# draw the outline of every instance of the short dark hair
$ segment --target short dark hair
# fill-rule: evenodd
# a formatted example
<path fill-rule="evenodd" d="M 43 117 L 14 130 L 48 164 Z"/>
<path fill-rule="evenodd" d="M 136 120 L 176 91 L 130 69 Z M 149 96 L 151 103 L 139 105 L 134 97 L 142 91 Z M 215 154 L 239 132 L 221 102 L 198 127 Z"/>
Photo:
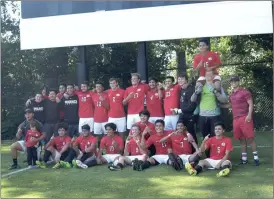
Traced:
<path fill-rule="evenodd" d="M 100 84 L 98 85 L 104 86 L 103 82 L 99 81 L 98 80 L 95 84 L 95 85 Z"/>
<path fill-rule="evenodd" d="M 188 75 L 185 73 L 181 73 L 178 75 L 178 79 L 180 76 L 181 78 L 185 78 L 186 81 L 188 81 Z"/>
<path fill-rule="evenodd" d="M 206 38 L 201 38 L 200 40 L 199 38 L 199 43 L 203 42 L 204 43 L 208 46 L 209 46 L 209 40 Z"/>
<path fill-rule="evenodd" d="M 62 86 L 66 87 L 67 85 L 64 83 L 62 83 L 58 85 L 60 86 L 58 87 Z"/>
<path fill-rule="evenodd" d="M 214 123 L 214 128 L 217 126 L 221 126 L 224 130 L 225 128 L 225 126 L 223 122 L 217 121 L 219 122 Z"/>
<path fill-rule="evenodd" d="M 150 114 L 148 110 L 144 110 L 140 112 L 139 111 L 139 116 L 144 115 L 146 115 L 149 119 L 150 115 Z"/>
<path fill-rule="evenodd" d="M 185 126 L 184 122 L 182 121 L 184 120 L 178 120 L 176 124 L 176 125 L 181 123 Z"/>
<path fill-rule="evenodd" d="M 71 86 L 74 88 L 74 84 L 70 83 L 69 82 L 66 86 L 66 87 Z"/>
<path fill-rule="evenodd" d="M 108 126 L 110 128 L 114 131 L 116 131 L 117 128 L 116 124 L 112 123 L 108 123 L 105 125 L 105 129 L 107 129 Z"/>
<path fill-rule="evenodd" d="M 118 79 L 116 78 L 111 78 L 110 77 L 109 82 L 114 81 L 118 82 Z"/>
<path fill-rule="evenodd" d="M 156 82 L 157 84 L 158 81 L 159 80 L 154 77 L 149 77 L 148 82 L 152 81 L 152 80 Z"/>
<path fill-rule="evenodd" d="M 140 130 L 138 131 L 141 131 L 141 129 L 139 125 L 138 124 L 134 124 L 130 127 L 133 128 L 131 127 L 136 127 Z"/>
<path fill-rule="evenodd" d="M 88 81 L 84 81 L 80 83 L 88 86 L 89 86 L 89 82 Z"/>
<path fill-rule="evenodd" d="M 30 127 L 35 127 L 37 130 L 38 131 L 40 132 L 40 127 L 39 123 L 35 120 L 31 121 L 30 121 L 29 125 L 30 123 Z"/>
<path fill-rule="evenodd" d="M 165 124 L 164 120 L 160 119 L 158 119 L 155 121 L 155 126 L 157 123 L 161 123 L 164 127 L 165 125 Z"/>
<path fill-rule="evenodd" d="M 166 79 L 171 79 L 173 81 L 171 82 L 175 82 L 175 80 L 173 76 L 167 76 Z"/>
<path fill-rule="evenodd" d="M 60 123 L 58 125 L 58 130 L 63 128 L 63 130 L 64 128 L 66 132 L 68 129 L 68 124 L 64 122 Z"/>
<path fill-rule="evenodd" d="M 54 93 L 57 94 L 57 89 L 55 88 L 50 88 L 48 91 L 48 93 L 52 92 L 56 92 Z"/>

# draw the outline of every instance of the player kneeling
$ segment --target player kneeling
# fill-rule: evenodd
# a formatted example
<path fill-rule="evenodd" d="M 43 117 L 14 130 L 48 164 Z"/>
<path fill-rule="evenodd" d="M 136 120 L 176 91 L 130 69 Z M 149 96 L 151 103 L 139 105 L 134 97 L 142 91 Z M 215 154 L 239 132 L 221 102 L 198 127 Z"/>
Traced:
<path fill-rule="evenodd" d="M 145 161 L 148 157 L 146 153 L 146 150 L 143 150 L 140 145 L 141 141 L 141 129 L 139 125 L 135 124 L 131 126 L 131 135 L 129 135 L 126 141 L 124 151 L 124 156 L 119 156 L 118 160 L 118 164 L 115 166 L 113 165 L 109 166 L 109 169 L 113 171 L 121 170 L 125 165 L 133 165 L 133 162 L 135 162 L 139 160 L 141 161 Z M 136 170 L 136 167 L 133 167 L 134 170 Z"/>
<path fill-rule="evenodd" d="M 68 125 L 65 123 L 60 123 L 58 126 L 58 132 L 59 136 L 55 137 L 52 137 L 50 141 L 46 144 L 45 149 L 44 155 L 42 159 L 44 161 L 36 161 L 36 164 L 41 168 L 46 168 L 46 165 L 51 155 L 52 157 L 56 163 L 53 167 L 54 168 L 60 168 L 60 160 L 64 160 L 68 155 L 69 147 L 71 142 L 71 138 L 67 135 Z"/>
<path fill-rule="evenodd" d="M 210 157 L 199 161 L 198 165 L 194 168 L 188 163 L 186 164 L 186 168 L 190 175 L 196 175 L 202 171 L 204 167 L 216 169 L 221 169 L 221 170 L 218 174 L 217 172 L 217 177 L 225 176 L 229 174 L 232 167 L 232 165 L 230 161 L 229 160 L 229 156 L 230 152 L 233 150 L 232 142 L 230 138 L 224 136 L 224 124 L 220 122 L 216 123 L 215 124 L 215 134 L 216 136 L 209 138 L 209 135 L 205 137 L 201 145 L 200 149 L 201 153 L 208 149 L 210 150 Z"/>
<path fill-rule="evenodd" d="M 172 150 L 169 150 L 168 157 L 169 157 L 168 162 L 168 164 L 172 166 L 175 170 L 179 170 L 183 169 L 185 164 L 188 163 L 193 164 L 198 162 L 200 157 L 199 156 L 199 150 L 197 145 L 194 139 L 190 133 L 188 133 L 188 132 L 182 121 L 178 121 L 177 124 L 176 130 L 160 140 L 160 143 L 167 142 L 165 141 L 170 141 L 172 146 Z M 193 155 L 192 153 L 192 145 L 196 151 Z"/>
<path fill-rule="evenodd" d="M 64 161 L 60 161 L 60 163 L 61 167 L 66 168 L 81 168 L 86 169 L 93 166 L 97 165 L 96 159 L 97 139 L 96 137 L 92 136 L 90 130 L 90 125 L 86 124 L 82 126 L 82 134 L 78 137 L 76 139 L 73 143 L 71 148 L 67 157 Z M 75 158 L 77 159 L 75 161 L 74 157 Z"/>
<path fill-rule="evenodd" d="M 124 142 L 122 137 L 116 134 L 116 130 L 117 128 L 116 124 L 112 123 L 107 123 L 105 126 L 105 128 L 107 135 L 102 138 L 100 144 L 100 148 L 97 159 L 97 163 L 99 164 L 103 164 L 112 163 L 112 166 L 116 166 L 118 162 L 118 158 L 121 154 L 123 152 L 124 146 Z M 106 150 L 106 154 L 102 155 L 103 154 L 103 150 Z"/>

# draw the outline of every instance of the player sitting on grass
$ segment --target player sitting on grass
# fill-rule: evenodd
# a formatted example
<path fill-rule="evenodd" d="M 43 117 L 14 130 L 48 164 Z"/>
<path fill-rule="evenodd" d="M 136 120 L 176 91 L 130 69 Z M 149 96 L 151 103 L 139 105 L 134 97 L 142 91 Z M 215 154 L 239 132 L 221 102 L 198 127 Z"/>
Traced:
<path fill-rule="evenodd" d="M 60 161 L 60 163 L 61 167 L 66 168 L 77 168 L 77 167 L 81 168 L 86 169 L 89 167 L 97 165 L 96 160 L 97 139 L 97 138 L 91 135 L 90 128 L 91 127 L 87 124 L 86 124 L 82 126 L 82 134 L 74 141 L 67 157 L 64 161 Z M 75 158 L 77 159 L 75 161 L 74 157 Z"/>
<path fill-rule="evenodd" d="M 67 135 L 68 125 L 65 123 L 61 123 L 59 124 L 58 125 L 58 132 L 59 136 L 55 137 L 52 137 L 48 143 L 46 144 L 45 149 L 44 155 L 42 159 L 44 160 L 42 161 L 36 161 L 36 164 L 41 168 L 46 168 L 46 164 L 50 157 L 51 155 L 56 163 L 53 167 L 54 169 L 60 168 L 60 160 L 63 160 L 68 156 L 69 148 L 71 142 L 71 138 Z"/>
<path fill-rule="evenodd" d="M 126 141 L 124 151 L 124 156 L 119 156 L 117 167 L 113 165 L 109 166 L 109 169 L 113 171 L 120 170 L 126 165 L 132 165 L 134 160 L 135 161 L 140 160 L 145 161 L 148 157 L 146 153 L 146 150 L 143 150 L 140 145 L 141 139 L 141 129 L 139 125 L 135 124 L 133 124 L 131 128 L 131 131 L 132 135 L 129 135 Z M 133 167 L 134 170 L 137 168 Z"/>
<path fill-rule="evenodd" d="M 156 155 L 154 155 L 148 159 L 144 161 L 140 160 L 135 162 L 133 162 L 133 168 L 135 168 L 135 170 L 141 171 L 145 169 L 150 167 L 151 165 L 166 164 L 167 164 L 168 158 L 168 148 L 172 148 L 169 141 L 167 141 L 160 143 L 160 140 L 165 137 L 171 132 L 169 131 L 164 131 L 165 122 L 160 119 L 155 121 L 155 129 L 157 133 L 149 137 L 147 141 L 145 141 L 145 136 L 149 132 L 145 129 L 142 135 L 141 144 L 142 149 L 145 150 L 153 144 L 155 144 L 154 145 L 156 149 Z"/>
<path fill-rule="evenodd" d="M 98 153 L 97 162 L 99 164 L 103 164 L 112 163 L 112 166 L 116 166 L 118 162 L 118 157 L 122 154 L 124 147 L 124 142 L 122 137 L 116 134 L 116 128 L 117 130 L 116 124 L 112 123 L 107 123 L 105 126 L 105 128 L 107 135 L 102 138 L 100 144 L 100 149 Z M 103 150 L 106 150 L 106 152 L 103 156 Z"/>
<path fill-rule="evenodd" d="M 169 153 L 168 155 L 169 157 L 168 164 L 173 166 L 176 170 L 180 170 L 183 169 L 185 164 L 189 162 L 189 163 L 193 164 L 199 160 L 199 150 L 197 145 L 194 139 L 190 133 L 187 130 L 182 121 L 178 121 L 177 123 L 177 127 L 176 131 L 174 131 L 160 140 L 160 143 L 167 142 L 165 141 L 170 141 L 173 149 L 169 149 Z M 196 151 L 193 155 L 192 153 L 192 145 Z"/>
<path fill-rule="evenodd" d="M 186 163 L 185 167 L 190 175 L 196 175 L 202 171 L 204 167 L 217 169 L 221 169 L 221 171 L 217 173 L 217 177 L 225 176 L 229 174 L 231 169 L 232 165 L 229 159 L 229 155 L 230 153 L 233 149 L 232 142 L 230 138 L 224 136 L 224 124 L 220 122 L 216 122 L 214 126 L 215 126 L 215 134 L 216 136 L 209 138 L 209 135 L 205 137 L 202 143 L 200 148 L 200 152 L 204 152 L 205 150 L 210 149 L 210 157 L 199 161 L 198 165 L 193 168 L 190 163 Z"/>

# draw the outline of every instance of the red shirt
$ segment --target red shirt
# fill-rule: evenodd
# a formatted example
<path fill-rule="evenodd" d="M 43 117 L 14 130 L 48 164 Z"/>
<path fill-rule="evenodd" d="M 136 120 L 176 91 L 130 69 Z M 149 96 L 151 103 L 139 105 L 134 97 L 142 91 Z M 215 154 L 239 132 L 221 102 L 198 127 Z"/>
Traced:
<path fill-rule="evenodd" d="M 166 116 L 169 115 L 173 115 L 170 109 L 177 108 L 181 107 L 180 106 L 180 94 L 181 88 L 178 84 L 166 90 L 164 96 L 165 94 L 164 103 L 164 111 Z"/>
<path fill-rule="evenodd" d="M 216 136 L 210 138 L 206 141 L 205 146 L 206 147 L 210 149 L 210 158 L 215 160 L 219 160 L 223 158 L 225 156 L 225 152 L 228 151 L 232 151 L 233 149 L 232 142 L 230 138 L 223 136 L 223 138 L 221 139 L 216 139 Z"/>
<path fill-rule="evenodd" d="M 153 90 L 149 89 L 146 96 L 146 102 L 147 108 L 149 112 L 151 117 L 164 117 L 163 103 L 163 99 L 160 99 L 158 94 L 158 90 Z M 164 94 L 164 92 L 162 89 L 162 94 Z"/>
<path fill-rule="evenodd" d="M 121 151 L 117 151 L 119 150 L 112 145 L 113 140 L 118 144 L 118 148 L 122 151 L 124 148 L 124 142 L 122 138 L 123 137 L 121 137 L 117 135 L 116 135 L 112 138 L 111 138 L 108 136 L 104 136 L 101 141 L 100 144 L 100 149 L 103 150 L 101 149 L 106 149 L 106 154 L 119 154 L 120 152 Z"/>
<path fill-rule="evenodd" d="M 114 91 L 110 89 L 108 90 L 107 91 L 109 99 L 110 106 L 110 110 L 109 111 L 108 116 L 112 118 L 120 118 L 125 117 L 125 113 L 123 103 L 124 96 L 125 90 L 118 88 L 118 89 Z"/>
<path fill-rule="evenodd" d="M 160 136 L 157 134 L 155 134 L 149 137 L 149 138 L 146 142 L 147 147 L 151 146 L 153 144 L 155 146 L 156 150 L 156 155 L 161 155 L 161 154 L 163 155 L 168 154 L 168 148 L 171 148 L 171 144 L 169 140 L 165 141 L 166 142 L 160 143 L 159 141 L 170 133 L 170 131 L 164 131 L 164 134 Z"/>
<path fill-rule="evenodd" d="M 57 151 L 60 152 L 64 146 L 68 143 L 71 143 L 71 139 L 72 140 L 69 136 L 58 136 L 56 137 L 52 140 L 51 145 L 56 148 Z"/>
<path fill-rule="evenodd" d="M 138 155 L 142 155 L 142 154 L 139 147 L 134 139 L 133 138 L 128 142 L 127 147 L 127 149 L 128 153 L 132 156 Z M 140 139 L 141 141 L 141 138 Z"/>
<path fill-rule="evenodd" d="M 94 107 L 92 97 L 95 94 L 91 91 L 84 92 L 80 91 L 75 91 L 75 92 L 79 99 L 79 110 L 78 112 L 79 118 L 93 118 L 94 114 Z"/>
<path fill-rule="evenodd" d="M 197 67 L 201 60 L 203 60 L 204 64 L 199 70 L 200 74 L 200 76 L 205 76 L 205 72 L 206 72 L 205 68 L 206 64 L 209 68 L 210 67 L 222 64 L 221 63 L 220 58 L 217 53 L 211 51 L 207 51 L 209 52 L 204 56 L 200 55 L 202 54 L 200 53 L 194 56 L 194 60 L 193 67 L 195 69 Z M 214 73 L 217 74 L 218 74 L 217 70 L 215 68 Z"/>
<path fill-rule="evenodd" d="M 152 132 L 152 134 L 156 134 L 155 127 L 155 125 L 153 123 L 149 122 L 148 122 L 145 124 L 142 123 L 142 122 L 138 122 L 136 123 L 140 128 L 141 132 L 141 136 L 143 132 L 147 125 L 151 130 Z M 150 136 L 149 134 L 146 134 L 145 137 L 146 141 Z M 129 135 L 132 135 L 132 131 L 130 129 Z"/>
<path fill-rule="evenodd" d="M 172 135 L 170 138 L 173 152 L 178 155 L 182 155 L 183 154 L 188 155 L 192 154 L 192 146 L 190 142 L 189 143 L 187 135 Z"/>
<path fill-rule="evenodd" d="M 31 139 L 31 137 L 38 138 L 41 136 L 41 133 L 37 131 L 28 130 L 25 137 L 26 147 L 32 147 L 36 145 L 38 146 L 39 142 L 33 142 L 29 139 Z"/>
<path fill-rule="evenodd" d="M 77 138 L 74 142 L 74 145 L 80 146 L 80 150 L 83 152 L 85 152 L 85 149 L 89 147 L 93 144 L 96 144 L 98 140 L 97 139 L 97 138 L 91 135 L 90 135 L 86 137 L 85 137 L 82 135 L 78 137 Z M 95 149 L 91 152 L 96 153 L 96 148 L 93 148 Z"/>
<path fill-rule="evenodd" d="M 92 97 L 95 108 L 94 109 L 94 122 L 100 123 L 107 122 L 108 120 L 108 111 L 103 105 L 103 103 L 109 103 L 108 97 L 107 93 L 104 92 L 102 93 L 101 94 L 104 99 L 104 102 L 103 102 L 99 99 L 100 97 L 101 96 L 97 93 L 95 93 Z"/>
<path fill-rule="evenodd" d="M 144 108 L 144 102 L 145 96 L 149 88 L 150 87 L 146 84 L 138 84 L 138 86 L 134 87 L 132 86 L 127 88 L 124 94 L 124 100 L 132 91 L 134 94 L 133 98 L 131 98 L 128 102 L 128 114 L 139 114 Z"/>
<path fill-rule="evenodd" d="M 229 98 L 230 104 L 231 102 L 233 117 L 234 119 L 238 117 L 245 116 L 247 116 L 249 111 L 249 104 L 246 102 L 251 99 L 252 99 L 252 96 L 250 92 L 245 88 L 240 88 L 236 91 L 232 91 L 232 92 Z"/>

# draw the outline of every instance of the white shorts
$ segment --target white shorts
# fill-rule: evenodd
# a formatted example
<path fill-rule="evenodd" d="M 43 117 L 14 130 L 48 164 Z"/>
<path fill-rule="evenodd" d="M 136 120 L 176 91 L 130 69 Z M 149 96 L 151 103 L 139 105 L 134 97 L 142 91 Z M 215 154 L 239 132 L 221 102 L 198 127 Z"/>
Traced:
<path fill-rule="evenodd" d="M 86 124 L 88 124 L 90 126 L 90 130 L 92 133 L 94 126 L 94 118 L 80 118 L 79 121 L 79 133 L 83 132 L 82 131 L 82 126 Z"/>
<path fill-rule="evenodd" d="M 131 129 L 132 125 L 140 121 L 140 117 L 139 114 L 131 114 L 127 115 L 127 129 Z"/>
<path fill-rule="evenodd" d="M 215 80 L 221 81 L 221 77 L 219 75 L 215 75 L 213 80 L 214 80 L 217 81 Z M 200 76 L 197 81 L 205 81 L 206 80 L 205 76 Z"/>
<path fill-rule="evenodd" d="M 181 154 L 183 155 L 179 155 L 179 156 L 183 162 L 183 164 L 185 164 L 189 162 L 189 157 L 192 155 L 187 155 Z"/>
<path fill-rule="evenodd" d="M 109 122 L 106 122 L 100 123 L 94 122 L 94 134 L 106 134 L 105 125 Z"/>
<path fill-rule="evenodd" d="M 108 120 L 109 124 L 110 122 L 116 124 L 117 128 L 117 131 L 121 133 L 121 132 L 125 132 L 126 130 L 126 117 L 121 117 L 123 118 L 109 118 Z"/>
<path fill-rule="evenodd" d="M 169 159 L 168 155 L 155 155 L 151 157 L 156 160 L 159 164 L 167 164 L 168 159 Z"/>
<path fill-rule="evenodd" d="M 106 154 L 101 156 L 108 162 L 106 163 L 111 163 L 112 161 L 114 165 L 118 163 L 118 158 L 116 158 L 122 155 L 119 154 Z"/>
<path fill-rule="evenodd" d="M 165 130 L 176 130 L 176 126 L 179 119 L 179 115 L 168 115 L 170 116 L 165 116 L 164 120 L 165 122 Z"/>
<path fill-rule="evenodd" d="M 124 156 L 130 159 L 132 162 L 134 159 L 143 160 L 143 157 L 145 156 L 141 155 L 138 155 L 134 156 Z"/>
<path fill-rule="evenodd" d="M 24 150 L 19 152 L 26 153 L 27 153 L 27 148 L 25 144 L 25 141 L 23 140 L 19 140 L 21 141 L 17 141 L 20 145 L 22 148 Z M 42 148 L 40 145 L 37 149 L 37 153 L 38 161 L 40 158 L 40 154 L 42 150 Z"/>
<path fill-rule="evenodd" d="M 153 123 L 154 125 L 155 123 L 155 121 L 159 119 L 164 120 L 164 117 L 150 117 L 149 120 L 149 122 Z"/>
<path fill-rule="evenodd" d="M 216 160 L 209 158 L 204 159 L 211 165 L 211 168 L 215 168 L 216 166 L 221 160 Z M 230 164 L 230 168 L 232 168 L 232 165 L 230 161 L 228 160 L 223 161 L 225 162 L 226 161 Z"/>

